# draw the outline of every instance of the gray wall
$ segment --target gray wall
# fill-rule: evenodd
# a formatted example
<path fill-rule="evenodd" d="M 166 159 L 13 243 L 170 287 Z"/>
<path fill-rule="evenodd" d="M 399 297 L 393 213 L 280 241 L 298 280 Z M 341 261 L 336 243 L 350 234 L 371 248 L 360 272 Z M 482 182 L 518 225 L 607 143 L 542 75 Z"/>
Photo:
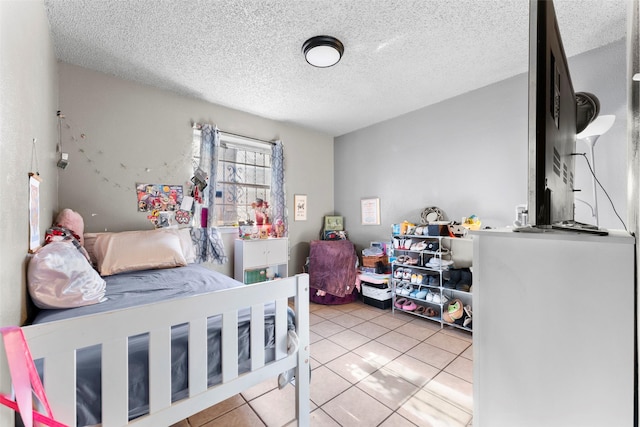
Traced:
<path fill-rule="evenodd" d="M 345 224 L 351 238 L 360 247 L 367 247 L 370 241 L 389 240 L 391 224 L 406 220 L 419 222 L 421 213 L 427 206 L 437 206 L 445 212 L 447 219 L 460 221 L 464 217 L 475 214 L 482 220 L 483 226 L 500 227 L 511 225 L 514 219 L 516 205 L 526 203 L 527 190 L 528 81 L 526 73 L 405 115 L 335 138 L 335 206 L 337 214 L 345 216 Z M 617 42 L 569 59 L 575 91 L 595 92 L 601 102 L 601 114 L 615 114 L 617 118 L 613 128 L 599 140 L 596 146 L 597 174 L 612 198 L 621 217 L 626 219 L 626 123 L 625 40 Z M 360 226 L 360 198 L 379 197 L 381 204 L 381 226 Z M 600 211 L 600 225 L 607 228 L 623 228 L 601 191 L 598 196 Z M 591 179 L 584 167 L 577 167 L 576 175 L 577 188 L 585 189 L 581 196 L 590 201 Z M 594 223 L 580 203 L 576 210 L 576 220 Z M 579 143 L 577 151 L 585 151 L 583 143 Z"/>
<path fill-rule="evenodd" d="M 317 237 L 322 224 L 322 216 L 333 213 L 333 138 L 327 135 L 182 96 L 61 62 L 60 68 L 60 108 L 65 115 L 62 137 L 64 150 L 69 152 L 70 160 L 68 167 L 60 172 L 60 206 L 75 209 L 84 216 L 86 231 L 117 231 L 153 228 L 144 213 L 137 212 L 135 183 L 184 184 L 192 175 L 191 150 L 192 122 L 214 123 L 222 130 L 265 140 L 281 139 L 285 147 L 285 169 L 288 210 L 293 213 L 293 194 L 307 194 L 309 206 L 308 221 L 289 221 L 291 255 L 289 269 L 291 273 L 301 272 L 308 250 L 308 241 Z M 233 234 L 225 234 L 228 255 L 233 255 Z M 213 268 L 232 276 L 233 258 L 229 264 Z"/>
<path fill-rule="evenodd" d="M 57 94 L 57 71 L 43 1 L 4 1 L 0 2 L 0 175 L 3 181 L 0 191 L 0 197 L 3 201 L 0 207 L 0 234 L 2 238 L 0 246 L 0 326 L 19 325 L 25 319 L 26 281 L 26 271 L 29 236 L 28 207 L 28 173 L 36 168 L 32 163 L 32 139 L 37 137 L 36 148 L 38 169 L 43 180 L 40 189 L 40 233 L 43 238 L 46 227 L 51 224 L 53 212 L 57 207 L 57 172 L 55 155 Z M 5 392 L 10 390 L 10 382 L 3 350 L 0 354 L 0 389 Z M 13 425 L 13 412 L 0 405 L 0 425 L 5 426 Z"/>

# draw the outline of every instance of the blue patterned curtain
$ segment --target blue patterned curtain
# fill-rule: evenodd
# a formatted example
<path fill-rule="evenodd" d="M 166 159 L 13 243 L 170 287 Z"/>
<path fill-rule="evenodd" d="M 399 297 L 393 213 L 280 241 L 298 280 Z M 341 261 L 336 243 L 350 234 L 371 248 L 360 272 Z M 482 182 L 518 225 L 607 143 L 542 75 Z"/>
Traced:
<path fill-rule="evenodd" d="M 276 226 L 281 223 L 284 227 L 284 236 L 288 235 L 288 228 L 286 206 L 286 197 L 284 183 L 284 151 L 282 142 L 279 139 L 272 148 L 272 171 L 271 194 L 272 224 Z"/>
<path fill-rule="evenodd" d="M 201 263 L 206 262 L 216 262 L 220 264 L 226 263 L 229 260 L 225 253 L 223 241 L 220 233 L 215 224 L 215 195 L 217 171 L 217 162 L 220 143 L 220 138 L 218 129 L 210 125 L 206 124 L 201 128 L 200 167 L 208 176 L 208 184 L 204 191 L 203 200 L 203 208 L 208 209 L 207 218 L 207 224 L 200 227 L 193 227 L 191 232 L 193 243 L 196 248 L 197 262 Z M 196 218 L 197 222 L 201 218 Z"/>

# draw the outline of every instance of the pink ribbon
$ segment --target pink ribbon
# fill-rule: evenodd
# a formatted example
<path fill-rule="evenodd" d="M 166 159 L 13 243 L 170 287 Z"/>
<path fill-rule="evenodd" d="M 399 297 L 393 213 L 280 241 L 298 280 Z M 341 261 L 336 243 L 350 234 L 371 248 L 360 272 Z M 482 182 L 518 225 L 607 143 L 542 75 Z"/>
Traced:
<path fill-rule="evenodd" d="M 35 367 L 32 357 L 21 328 L 14 326 L 0 328 L 0 333 L 2 334 L 16 401 L 12 401 L 4 394 L 0 394 L 0 403 L 11 408 L 15 411 L 19 412 L 25 427 L 33 427 L 34 420 L 51 427 L 68 427 L 64 424 L 55 421 L 39 376 Z M 41 414 L 33 409 L 33 392 L 44 408 L 48 416 Z"/>

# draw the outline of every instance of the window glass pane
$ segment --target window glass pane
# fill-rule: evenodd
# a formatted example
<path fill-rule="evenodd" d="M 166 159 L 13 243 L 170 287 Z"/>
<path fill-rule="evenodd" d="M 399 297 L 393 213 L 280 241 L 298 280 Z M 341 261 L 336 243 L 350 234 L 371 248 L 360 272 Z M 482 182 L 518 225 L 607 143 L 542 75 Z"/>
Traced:
<path fill-rule="evenodd" d="M 226 147 L 223 139 L 222 144 L 218 151 L 218 167 L 215 179 L 216 183 L 215 213 L 217 225 L 230 225 L 239 221 L 256 220 L 251 204 L 258 198 L 270 203 L 271 165 L 271 157 L 270 152 L 254 151 L 250 148 L 240 148 Z M 193 137 L 193 156 L 194 164 L 197 165 L 199 160 L 201 135 L 200 131 L 194 130 Z"/>

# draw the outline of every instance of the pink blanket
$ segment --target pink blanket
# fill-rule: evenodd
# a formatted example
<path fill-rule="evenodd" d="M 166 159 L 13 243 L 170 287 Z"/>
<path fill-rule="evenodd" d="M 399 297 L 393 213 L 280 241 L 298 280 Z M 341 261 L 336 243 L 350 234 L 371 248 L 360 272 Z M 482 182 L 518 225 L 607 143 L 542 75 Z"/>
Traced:
<path fill-rule="evenodd" d="M 311 287 L 339 297 L 352 293 L 355 286 L 357 273 L 356 268 L 357 257 L 354 245 L 351 241 L 347 240 L 324 241 L 320 240 L 315 240 L 310 243 L 309 267 L 310 285 Z"/>

